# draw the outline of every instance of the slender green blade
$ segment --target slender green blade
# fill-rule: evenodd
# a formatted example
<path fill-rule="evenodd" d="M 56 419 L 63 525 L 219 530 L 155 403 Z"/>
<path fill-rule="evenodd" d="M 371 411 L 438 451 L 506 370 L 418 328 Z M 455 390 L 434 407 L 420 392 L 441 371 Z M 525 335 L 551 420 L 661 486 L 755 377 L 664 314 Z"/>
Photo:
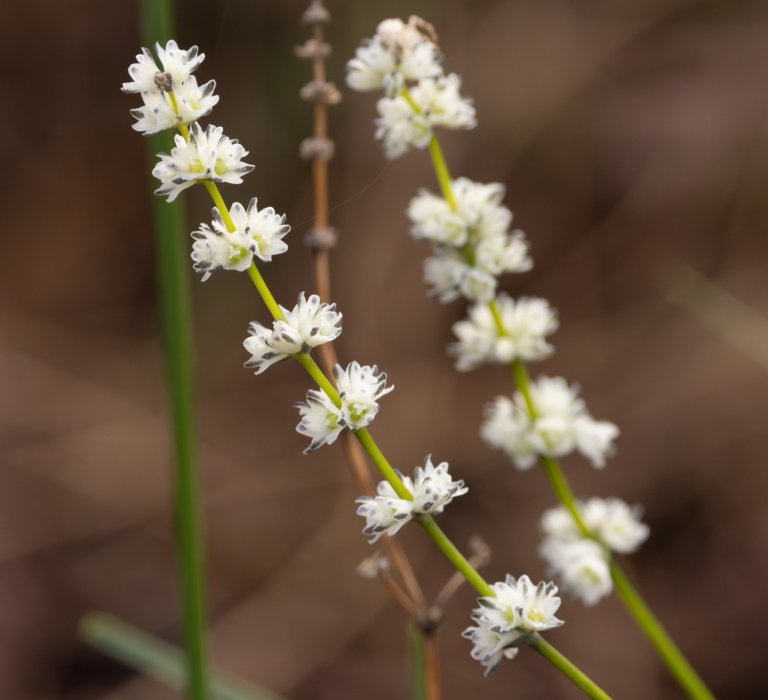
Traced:
<path fill-rule="evenodd" d="M 83 618 L 80 625 L 80 635 L 85 642 L 106 655 L 148 677 L 158 681 L 176 690 L 182 690 L 185 686 L 185 655 L 175 646 L 113 616 L 101 613 L 90 613 Z M 280 696 L 223 673 L 214 673 L 211 678 L 211 691 L 215 700 L 282 700 Z"/>

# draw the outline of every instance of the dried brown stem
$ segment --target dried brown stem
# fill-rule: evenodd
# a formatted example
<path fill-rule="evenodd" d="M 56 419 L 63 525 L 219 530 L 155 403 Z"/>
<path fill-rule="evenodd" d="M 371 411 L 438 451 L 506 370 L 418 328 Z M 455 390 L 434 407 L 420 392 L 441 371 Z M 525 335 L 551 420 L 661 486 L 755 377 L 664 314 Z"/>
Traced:
<path fill-rule="evenodd" d="M 312 160 L 313 194 L 313 227 L 305 240 L 312 250 L 314 286 L 322 301 L 329 302 L 332 298 L 330 260 L 330 249 L 335 245 L 336 235 L 329 223 L 328 163 L 333 156 L 333 145 L 328 136 L 328 106 L 337 103 L 341 97 L 335 87 L 326 80 L 325 60 L 331 49 L 324 41 L 324 25 L 330 18 L 320 0 L 312 0 L 303 20 L 312 26 L 312 38 L 296 51 L 297 55 L 312 61 L 314 79 L 301 90 L 301 97 L 313 103 L 313 136 L 302 143 L 301 156 Z M 418 627 L 423 635 L 426 691 L 428 700 L 440 700 L 440 690 L 437 642 L 434 634 L 439 618 L 432 620 L 425 596 L 407 556 L 398 542 L 386 536 L 381 541 L 391 568 L 379 576 L 387 590 Z M 366 459 L 360 446 L 348 431 L 341 434 L 341 445 L 354 482 L 359 492 L 370 496 L 375 495 L 375 487 Z M 333 344 L 327 343 L 319 347 L 319 359 L 324 370 L 330 377 L 337 358 Z"/>

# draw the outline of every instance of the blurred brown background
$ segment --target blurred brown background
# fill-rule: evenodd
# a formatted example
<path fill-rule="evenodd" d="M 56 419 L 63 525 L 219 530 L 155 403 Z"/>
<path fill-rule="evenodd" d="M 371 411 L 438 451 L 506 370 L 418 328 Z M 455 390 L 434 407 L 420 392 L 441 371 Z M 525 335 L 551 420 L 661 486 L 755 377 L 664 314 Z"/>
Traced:
<path fill-rule="evenodd" d="M 329 2 L 333 14 L 331 76 L 342 85 L 344 61 L 381 18 L 416 13 L 436 23 L 448 68 L 461 74 L 478 110 L 478 129 L 443 137 L 453 174 L 507 184 L 509 205 L 532 242 L 535 270 L 505 280 L 509 292 L 546 296 L 561 313 L 556 355 L 535 370 L 581 382 L 593 414 L 621 426 L 619 453 L 602 473 L 575 459 L 566 466 L 579 495 L 617 495 L 644 504 L 653 536 L 628 566 L 654 608 L 720 698 L 768 698 L 766 449 L 768 444 L 768 258 L 765 239 L 768 220 L 768 9 L 765 2 L 670 0 L 534 0 Z M 89 609 L 107 610 L 171 640 L 178 640 L 163 375 L 157 328 L 145 141 L 129 128 L 136 99 L 118 91 L 140 43 L 135 2 L 19 2 L 2 28 L 4 94 L 0 138 L 6 169 L 2 188 L 3 238 L 0 459 L 0 694 L 3 698 L 154 699 L 173 695 L 86 648 L 76 637 L 76 622 Z M 309 385 L 298 366 L 283 364 L 257 378 L 242 368 L 246 325 L 267 317 L 245 276 L 220 272 L 204 285 L 194 279 L 201 442 L 207 525 L 211 632 L 216 659 L 224 667 L 294 699 L 405 698 L 404 619 L 378 584 L 357 578 L 354 566 L 369 553 L 352 500 L 356 496 L 337 446 L 305 458 L 294 407 Z M 451 507 L 440 523 L 460 543 L 480 533 L 495 549 L 489 579 L 525 572 L 542 577 L 534 520 L 553 500 L 539 472 L 517 473 L 477 437 L 482 405 L 511 385 L 498 367 L 459 376 L 443 351 L 463 305 L 439 306 L 425 297 L 420 270 L 427 249 L 409 238 L 403 209 L 420 186 L 435 187 L 427 156 L 418 152 L 387 166 L 372 139 L 373 96 L 350 94 L 330 115 L 338 152 L 332 168 L 333 220 L 343 234 L 334 258 L 336 299 L 345 317 L 341 357 L 382 365 L 398 389 L 385 400 L 372 430 L 394 463 L 408 471 L 430 452 L 470 484 L 470 494 Z M 225 199 L 257 197 L 289 215 L 291 248 L 264 271 L 284 305 L 309 286 L 309 255 L 300 242 L 311 213 L 308 167 L 297 158 L 298 143 L 310 130 L 310 109 L 296 98 L 309 67 L 291 54 L 306 34 L 298 22 L 304 2 L 178 2 L 180 45 L 198 44 L 207 55 L 198 77 L 217 79 L 221 102 L 210 119 L 249 147 L 256 168 L 240 189 L 224 186 Z M 548 638 L 618 698 L 676 698 L 679 693 L 619 604 L 612 599 L 590 609 L 568 600 L 560 611 L 568 623 Z M 466 626 L 474 595 L 464 588 L 453 602 L 440 633 L 446 698 L 574 698 L 579 694 L 533 653 L 523 653 L 486 680 L 458 632 Z M 680 280 L 674 261 L 688 264 L 760 313 L 746 322 L 709 294 L 687 293 L 685 306 L 669 301 L 668 285 Z M 415 527 L 400 533 L 428 590 L 437 591 L 450 569 Z M 202 189 L 185 195 L 191 230 L 211 207 Z"/>

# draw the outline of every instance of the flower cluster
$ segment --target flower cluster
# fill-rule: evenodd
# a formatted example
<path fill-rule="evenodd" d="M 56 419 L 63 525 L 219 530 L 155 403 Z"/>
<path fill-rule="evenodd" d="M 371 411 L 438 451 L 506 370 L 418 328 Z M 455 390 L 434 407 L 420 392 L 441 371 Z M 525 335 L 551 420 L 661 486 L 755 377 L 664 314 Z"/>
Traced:
<path fill-rule="evenodd" d="M 299 433 L 311 438 L 311 442 L 305 453 L 312 452 L 324 444 L 332 444 L 344 428 L 355 430 L 366 427 L 372 422 L 379 409 L 378 399 L 393 390 L 393 386 L 386 387 L 387 375 L 375 366 L 362 366 L 353 361 L 343 370 L 339 364 L 335 366 L 333 372 L 339 391 L 340 405 L 337 406 L 325 392 L 316 390 L 309 390 L 305 401 L 297 404 L 301 419 L 296 429 Z"/>
<path fill-rule="evenodd" d="M 431 140 L 434 127 L 470 129 L 476 125 L 475 111 L 471 101 L 460 94 L 461 80 L 456 74 L 444 74 L 433 28 L 421 18 L 412 16 L 406 24 L 401 19 L 389 19 L 380 23 L 374 36 L 364 41 L 347 65 L 347 83 L 350 88 L 361 91 L 383 89 L 386 95 L 377 102 L 376 138 L 383 143 L 386 156 L 391 159 L 399 158 L 412 147 L 425 148 Z M 408 82 L 417 82 L 410 89 Z"/>
<path fill-rule="evenodd" d="M 449 346 L 449 351 L 457 357 L 456 368 L 461 371 L 467 371 L 488 363 L 507 364 L 516 360 L 531 361 L 543 359 L 552 353 L 553 348 L 545 339 L 558 328 L 558 320 L 555 312 L 545 299 L 523 297 L 516 301 L 502 292 L 497 296 L 493 309 L 487 304 L 476 303 L 469 309 L 468 318 L 453 324 L 453 330 L 459 341 Z"/>
<path fill-rule="evenodd" d="M 448 462 L 442 462 L 434 467 L 430 454 L 425 459 L 424 466 L 416 466 L 413 479 L 398 473 L 400 480 L 411 495 L 409 499 L 400 498 L 391 485 L 384 480 L 377 485 L 377 497 L 364 496 L 357 499 L 358 506 L 357 514 L 365 518 L 366 522 L 363 533 L 371 536 L 370 543 L 376 542 L 383 534 L 392 536 L 404 525 L 414 517 L 441 512 L 453 499 L 468 492 L 462 480 L 453 480 L 448 471 Z"/>
<path fill-rule="evenodd" d="M 581 533 L 570 513 L 563 507 L 547 510 L 541 518 L 541 528 L 544 538 L 539 551 L 552 574 L 560 580 L 565 590 L 588 605 L 593 605 L 612 591 L 610 564 L 611 552 L 624 553 L 634 552 L 649 535 L 649 527 L 641 522 L 642 509 L 638 506 L 631 507 L 617 498 L 602 499 L 595 497 L 577 505 L 581 519 L 593 538 L 587 538 Z"/>
<path fill-rule="evenodd" d="M 256 198 L 251 198 L 247 208 L 236 202 L 232 204 L 226 218 L 217 208 L 213 209 L 213 220 L 210 227 L 204 223 L 192 233 L 193 246 L 191 255 L 194 269 L 203 274 L 203 281 L 207 280 L 213 271 L 220 268 L 230 270 L 243 271 L 249 268 L 254 257 L 266 262 L 271 261 L 272 256 L 285 252 L 288 246 L 281 240 L 290 230 L 290 226 L 285 223 L 285 215 L 278 215 L 272 207 L 258 209 Z"/>
<path fill-rule="evenodd" d="M 492 584 L 494 595 L 477 599 L 479 607 L 474 610 L 472 618 L 476 625 L 468 627 L 463 633 L 464 637 L 472 641 L 473 645 L 471 656 L 485 666 L 487 675 L 493 671 L 504 657 L 513 658 L 517 652 L 517 648 L 530 634 L 561 626 L 564 622 L 555 616 L 561 602 L 557 594 L 558 590 L 556 584 L 544 582 L 534 585 L 528 576 L 524 575 L 517 579 L 507 574 L 506 581 Z"/>
<path fill-rule="evenodd" d="M 136 57 L 137 62 L 130 65 L 128 71 L 131 81 L 123 83 L 122 90 L 127 93 L 139 93 L 143 101 L 142 107 L 130 111 L 136 120 L 132 128 L 147 135 L 193 122 L 208 114 L 220 99 L 214 92 L 216 83 L 212 80 L 198 87 L 196 78 L 192 74 L 204 60 L 204 54 L 198 54 L 197 45 L 182 51 L 174 40 L 169 40 L 164 48 L 156 43 L 156 52 L 162 66 L 161 71 L 148 48 L 144 48 Z"/>
<path fill-rule="evenodd" d="M 308 300 L 302 291 L 293 310 L 278 306 L 284 318 L 274 321 L 272 330 L 255 321 L 249 325 L 249 336 L 244 342 L 244 347 L 252 356 L 244 365 L 254 369 L 256 374 L 260 374 L 273 364 L 294 355 L 309 353 L 312 348 L 336 339 L 341 332 L 340 323 L 342 315 L 336 311 L 335 304 L 321 303 L 319 296 L 311 295 Z"/>
<path fill-rule="evenodd" d="M 587 410 L 585 402 L 578 397 L 578 388 L 568 385 L 563 378 L 541 377 L 530 385 L 530 398 L 536 412 L 533 417 L 524 397 L 519 391 L 511 398 L 499 395 L 486 409 L 486 419 L 481 428 L 481 435 L 489 446 L 503 451 L 519 469 L 528 469 L 535 463 L 538 454 L 557 458 L 577 450 L 597 468 L 605 466 L 606 457 L 614 453 L 614 441 L 620 431 L 613 423 L 594 420 Z"/>
<path fill-rule="evenodd" d="M 503 205 L 504 187 L 500 184 L 479 184 L 464 177 L 451 182 L 452 205 L 442 197 L 423 190 L 411 201 L 407 214 L 413 225 L 411 231 L 414 238 L 430 242 L 433 246 L 433 256 L 426 260 L 424 268 L 425 281 L 431 286 L 430 294 L 444 304 L 463 296 L 471 301 L 488 302 L 495 296 L 498 276 L 505 273 L 528 271 L 532 265 L 528 252 L 528 245 L 522 230 L 508 231 L 513 217 L 511 211 Z"/>
<path fill-rule="evenodd" d="M 441 58 L 432 26 L 415 16 L 411 16 L 407 24 L 399 19 L 388 19 L 381 22 L 372 38 L 364 40 L 362 44 L 356 51 L 356 56 L 347 63 L 347 83 L 350 88 L 360 91 L 384 89 L 389 96 L 397 94 L 407 82 L 437 77 L 442 74 Z"/>
<path fill-rule="evenodd" d="M 175 136 L 176 147 L 172 149 L 171 154 L 159 153 L 159 161 L 151 173 L 162 183 L 154 193 L 159 196 L 167 196 L 168 203 L 174 201 L 182 191 L 199 182 L 206 181 L 234 184 L 242 183 L 242 176 L 252 171 L 254 166 L 241 160 L 249 154 L 238 141 L 224 136 L 222 128 L 209 125 L 205 131 L 195 122 L 190 127 L 188 140 L 179 134 Z"/>

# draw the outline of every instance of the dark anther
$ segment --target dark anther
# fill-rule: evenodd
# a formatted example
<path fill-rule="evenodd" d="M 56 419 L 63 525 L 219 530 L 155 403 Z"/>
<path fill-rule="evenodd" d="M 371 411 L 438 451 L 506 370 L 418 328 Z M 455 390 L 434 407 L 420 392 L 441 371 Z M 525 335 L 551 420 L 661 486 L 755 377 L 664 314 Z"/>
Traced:
<path fill-rule="evenodd" d="M 329 138 L 308 137 L 301 142 L 300 147 L 300 157 L 306 160 L 311 160 L 317 158 L 327 162 L 333 158 L 335 150 L 334 142 Z"/>
<path fill-rule="evenodd" d="M 337 244 L 338 238 L 338 231 L 332 227 L 325 227 L 323 228 L 312 228 L 304 235 L 304 243 L 310 248 L 316 250 L 326 250 L 332 248 Z"/>
<path fill-rule="evenodd" d="M 162 90 L 169 92 L 172 90 L 172 83 L 173 83 L 171 74 L 167 72 L 157 71 L 154 76 L 154 81 L 157 87 Z"/>
<path fill-rule="evenodd" d="M 303 86 L 299 93 L 301 98 L 310 102 L 323 103 L 327 105 L 333 105 L 338 104 L 341 100 L 341 94 L 333 83 L 313 80 Z"/>

